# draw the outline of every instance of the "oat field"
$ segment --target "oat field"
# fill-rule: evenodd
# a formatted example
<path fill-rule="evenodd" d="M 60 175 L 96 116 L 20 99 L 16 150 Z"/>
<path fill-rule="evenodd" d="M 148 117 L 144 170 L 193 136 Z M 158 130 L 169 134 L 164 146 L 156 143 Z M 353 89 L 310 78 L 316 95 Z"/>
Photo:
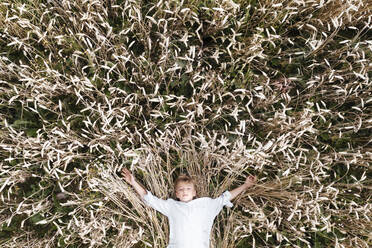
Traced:
<path fill-rule="evenodd" d="M 216 219 L 211 240 L 212 248 L 285 247 L 367 248 L 372 246 L 372 61 L 372 2 L 365 0 L 2 0 L 0 4 L 0 246 L 5 248 L 42 247 L 115 247 L 119 248 L 166 247 L 169 229 L 166 217 L 145 206 L 135 192 L 117 173 L 124 166 L 134 172 L 141 183 L 159 197 L 165 198 L 173 196 L 173 181 L 179 173 L 188 173 L 196 179 L 198 195 L 214 197 L 241 184 L 247 175 L 258 175 L 257 185 L 235 199 L 233 208 L 223 210 Z"/>

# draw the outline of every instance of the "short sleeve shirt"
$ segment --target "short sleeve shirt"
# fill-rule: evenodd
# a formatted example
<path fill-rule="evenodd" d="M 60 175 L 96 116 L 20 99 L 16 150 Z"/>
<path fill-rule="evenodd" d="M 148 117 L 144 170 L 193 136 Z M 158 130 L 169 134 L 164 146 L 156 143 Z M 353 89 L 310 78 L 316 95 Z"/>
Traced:
<path fill-rule="evenodd" d="M 143 198 L 146 205 L 151 207 L 168 217 L 170 229 L 169 244 L 166 248 L 209 248 L 210 234 L 214 220 L 218 213 L 222 210 L 223 206 L 232 207 L 233 205 L 230 201 L 231 195 L 229 191 L 224 192 L 222 195 L 214 199 L 207 197 L 200 198 L 187 202 L 176 201 L 172 199 L 162 200 L 151 194 L 148 190 L 147 193 Z"/>

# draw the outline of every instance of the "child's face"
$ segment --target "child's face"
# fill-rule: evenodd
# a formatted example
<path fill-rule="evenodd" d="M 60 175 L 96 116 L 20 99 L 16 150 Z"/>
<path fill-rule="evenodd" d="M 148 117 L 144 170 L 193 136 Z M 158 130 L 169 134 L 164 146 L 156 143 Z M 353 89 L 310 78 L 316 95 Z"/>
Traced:
<path fill-rule="evenodd" d="M 176 186 L 176 196 L 180 201 L 184 202 L 188 202 L 192 200 L 196 195 L 196 191 L 194 185 L 191 183 L 183 182 L 179 182 Z"/>

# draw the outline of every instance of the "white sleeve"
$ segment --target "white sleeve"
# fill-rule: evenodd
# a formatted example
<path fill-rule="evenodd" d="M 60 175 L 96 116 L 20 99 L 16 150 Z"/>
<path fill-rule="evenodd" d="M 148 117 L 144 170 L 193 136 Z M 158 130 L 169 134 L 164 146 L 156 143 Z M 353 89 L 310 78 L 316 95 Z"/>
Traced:
<path fill-rule="evenodd" d="M 143 196 L 144 203 L 149 206 L 153 208 L 161 213 L 166 216 L 168 216 L 170 208 L 170 202 L 167 200 L 160 199 L 152 194 L 150 191 L 147 191 L 147 194 Z"/>
<path fill-rule="evenodd" d="M 212 200 L 211 209 L 212 210 L 214 215 L 216 216 L 222 209 L 225 205 L 226 206 L 230 208 L 234 206 L 233 205 L 230 200 L 231 196 L 231 194 L 229 191 L 225 191 L 222 195 L 217 198 L 216 198 Z"/>

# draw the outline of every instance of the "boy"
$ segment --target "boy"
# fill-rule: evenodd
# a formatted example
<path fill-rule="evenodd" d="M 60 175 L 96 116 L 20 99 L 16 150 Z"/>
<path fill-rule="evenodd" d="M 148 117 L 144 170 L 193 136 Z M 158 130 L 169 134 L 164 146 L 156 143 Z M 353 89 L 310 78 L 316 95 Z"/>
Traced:
<path fill-rule="evenodd" d="M 129 170 L 123 168 L 122 173 L 123 177 L 137 192 L 147 205 L 155 209 L 164 215 L 168 217 L 170 228 L 169 244 L 166 248 L 209 248 L 210 234 L 214 219 L 224 206 L 232 207 L 233 205 L 230 201 L 245 190 L 256 183 L 256 176 L 251 176 L 247 177 L 244 184 L 230 191 L 225 191 L 220 197 L 213 199 L 208 197 L 196 198 L 196 192 L 194 182 L 191 177 L 184 175 L 179 176 L 175 182 L 175 194 L 178 201 L 171 199 L 163 200 L 158 198 L 141 186 Z"/>

